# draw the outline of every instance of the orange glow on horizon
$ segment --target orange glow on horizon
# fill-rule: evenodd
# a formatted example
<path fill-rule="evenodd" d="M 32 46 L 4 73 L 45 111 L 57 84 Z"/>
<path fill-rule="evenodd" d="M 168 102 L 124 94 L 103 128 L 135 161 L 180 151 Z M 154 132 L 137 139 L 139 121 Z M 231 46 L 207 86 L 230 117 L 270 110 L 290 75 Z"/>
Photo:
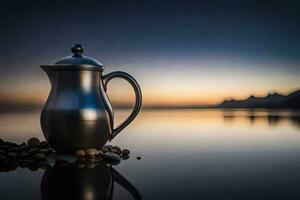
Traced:
<path fill-rule="evenodd" d="M 250 67 L 241 68 L 246 63 L 234 63 L 236 68 L 230 68 L 232 63 L 210 61 L 205 63 L 197 62 L 196 63 L 183 61 L 181 63 L 169 61 L 167 62 L 157 62 L 144 64 L 143 68 L 123 68 L 122 70 L 130 73 L 139 83 L 141 87 L 143 95 L 143 106 L 171 106 L 212 105 L 221 103 L 226 99 L 234 99 L 238 100 L 245 99 L 252 95 L 261 97 L 265 96 L 270 92 L 275 92 L 287 94 L 299 88 L 300 84 L 300 80 L 298 74 L 285 74 L 280 71 L 271 71 L 267 73 L 259 73 L 255 70 L 249 71 Z M 25 74 L 27 76 L 14 76 L 10 77 L 0 85 L 0 103 L 5 106 L 5 104 L 22 104 L 43 105 L 48 97 L 50 90 L 50 84 L 45 74 L 40 70 L 38 75 Z M 132 105 L 134 101 L 134 93 L 130 85 L 125 80 L 117 79 L 108 83 L 108 95 L 113 105 Z M 165 68 L 162 66 L 171 66 L 172 68 Z M 223 66 L 223 68 L 215 68 L 219 66 Z M 156 65 L 156 68 L 152 67 Z"/>

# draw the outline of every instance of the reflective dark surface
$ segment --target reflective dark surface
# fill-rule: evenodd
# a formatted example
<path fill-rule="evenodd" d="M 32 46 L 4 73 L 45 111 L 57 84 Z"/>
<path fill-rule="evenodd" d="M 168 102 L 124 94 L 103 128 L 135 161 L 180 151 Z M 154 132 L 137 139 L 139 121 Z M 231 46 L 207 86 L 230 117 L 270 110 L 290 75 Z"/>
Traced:
<path fill-rule="evenodd" d="M 299 119 L 300 113 L 296 111 L 278 110 L 184 110 L 143 110 L 136 119 L 124 132 L 114 139 L 113 143 L 121 147 L 130 149 L 131 153 L 130 159 L 122 161 L 119 165 L 112 167 L 120 174 L 128 180 L 139 192 L 143 199 L 177 199 L 210 199 L 214 200 L 225 199 L 247 199 L 251 200 L 256 199 L 262 200 L 269 199 L 300 199 L 300 134 Z M 46 170 L 31 171 L 27 169 L 18 168 L 14 171 L 0 173 L 0 199 L 42 199 L 41 182 Z M 34 112 L 28 113 L 1 113 L 0 124 L 1 137 L 6 140 L 20 142 L 24 141 L 30 137 L 36 136 L 42 139 L 39 123 L 39 112 Z M 113 199 L 134 199 L 130 191 L 114 181 Z M 116 124 L 124 120 L 131 111 L 127 110 L 116 110 Z M 136 156 L 141 156 L 142 160 L 137 160 Z M 104 176 L 99 173 L 99 177 Z"/>
<path fill-rule="evenodd" d="M 102 161 L 96 165 L 92 163 L 87 163 L 87 165 L 81 164 L 69 163 L 63 166 L 55 165 L 54 167 L 50 167 L 46 169 L 41 182 L 41 194 L 43 200 L 63 200 L 67 199 L 90 200 L 109 200 L 113 199 L 114 185 L 117 183 L 128 190 L 132 194 L 133 198 L 138 200 L 142 198 L 139 193 L 135 187 L 124 177 L 119 173 L 112 167 L 103 161 Z"/>

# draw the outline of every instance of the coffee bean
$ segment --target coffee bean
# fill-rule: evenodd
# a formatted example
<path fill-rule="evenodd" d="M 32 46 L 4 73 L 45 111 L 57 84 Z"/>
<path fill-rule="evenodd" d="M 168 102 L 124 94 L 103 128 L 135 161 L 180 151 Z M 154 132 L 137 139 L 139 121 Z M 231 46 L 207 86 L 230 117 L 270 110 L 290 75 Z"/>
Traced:
<path fill-rule="evenodd" d="M 105 147 L 107 148 L 109 152 L 112 152 L 113 150 L 113 145 L 106 145 Z"/>
<path fill-rule="evenodd" d="M 41 143 L 40 141 L 40 146 L 45 148 L 46 147 L 50 146 L 49 145 L 47 141 L 42 141 Z"/>
<path fill-rule="evenodd" d="M 100 150 L 104 153 L 105 153 L 109 152 L 108 148 L 104 147 Z"/>
<path fill-rule="evenodd" d="M 112 149 L 117 152 L 118 152 L 119 155 L 121 152 L 121 148 L 118 146 L 113 146 L 113 148 Z"/>
<path fill-rule="evenodd" d="M 130 153 L 131 152 L 127 149 L 123 149 L 121 153 L 122 156 L 128 156 Z"/>
<path fill-rule="evenodd" d="M 0 149 L 0 154 L 5 155 L 8 153 L 4 150 Z"/>
<path fill-rule="evenodd" d="M 76 154 L 78 157 L 82 157 L 86 155 L 85 151 L 83 150 L 78 150 L 77 152 L 76 150 Z"/>
<path fill-rule="evenodd" d="M 4 145 L 9 145 L 11 147 L 16 147 L 19 146 L 15 143 L 11 142 L 3 142 Z"/>
<path fill-rule="evenodd" d="M 118 146 L 114 146 L 113 148 L 118 150 L 121 151 L 121 148 Z"/>
<path fill-rule="evenodd" d="M 27 145 L 24 143 L 21 144 L 17 146 L 19 147 L 15 147 L 17 148 L 17 151 L 22 151 L 27 150 Z"/>
<path fill-rule="evenodd" d="M 29 156 L 29 153 L 25 151 L 23 151 L 19 153 L 20 158 L 24 158 Z"/>
<path fill-rule="evenodd" d="M 30 138 L 27 143 L 27 144 L 29 148 L 36 147 L 40 145 L 40 142 L 38 138 Z"/>
<path fill-rule="evenodd" d="M 101 156 L 105 153 L 101 150 L 97 151 L 99 152 L 98 155 L 99 156 Z"/>
<path fill-rule="evenodd" d="M 120 153 L 122 152 L 117 149 L 113 148 L 112 147 L 111 152 L 115 153 L 119 155 L 122 154 Z"/>
<path fill-rule="evenodd" d="M 105 145 L 104 147 L 108 149 L 112 148 L 114 146 L 110 145 Z"/>
<path fill-rule="evenodd" d="M 116 154 L 111 152 L 108 152 L 104 154 L 103 157 L 106 161 L 120 161 L 121 160 L 120 156 Z"/>
<path fill-rule="evenodd" d="M 98 150 L 93 148 L 90 148 L 86 150 L 85 153 L 88 157 L 89 156 L 93 157 L 99 154 L 99 151 Z"/>
<path fill-rule="evenodd" d="M 18 151 L 18 147 L 12 147 L 8 149 L 8 152 L 14 152 Z"/>
<path fill-rule="evenodd" d="M 11 149 L 11 146 L 7 144 L 3 144 L 5 143 L 1 144 L 0 145 L 0 149 L 5 150 L 9 149 L 10 147 Z"/>
<path fill-rule="evenodd" d="M 16 152 L 9 152 L 8 151 L 7 156 L 12 158 L 16 158 L 20 155 Z"/>

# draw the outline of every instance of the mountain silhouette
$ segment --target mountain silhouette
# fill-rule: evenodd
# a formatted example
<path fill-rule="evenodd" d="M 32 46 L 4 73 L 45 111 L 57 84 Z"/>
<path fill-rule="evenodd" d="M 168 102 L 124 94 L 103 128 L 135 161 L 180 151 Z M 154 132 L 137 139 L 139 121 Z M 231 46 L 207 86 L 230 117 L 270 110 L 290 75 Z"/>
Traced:
<path fill-rule="evenodd" d="M 225 100 L 225 101 L 216 107 L 221 108 L 300 108 L 300 90 L 296 90 L 298 91 L 293 92 L 288 95 L 284 95 L 276 93 L 270 93 L 265 97 L 256 97 L 252 95 L 248 98 L 244 100 Z"/>

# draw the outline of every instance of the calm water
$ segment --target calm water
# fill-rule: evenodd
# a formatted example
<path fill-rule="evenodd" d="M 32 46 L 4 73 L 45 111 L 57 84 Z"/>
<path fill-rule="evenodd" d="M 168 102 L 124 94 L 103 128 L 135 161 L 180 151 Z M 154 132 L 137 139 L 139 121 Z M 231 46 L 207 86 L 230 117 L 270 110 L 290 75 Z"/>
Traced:
<path fill-rule="evenodd" d="M 113 144 L 131 150 L 131 158 L 112 167 L 133 185 L 134 185 L 144 199 L 257 199 L 300 199 L 300 112 L 292 111 L 238 110 L 145 110 L 140 113 L 137 119 L 114 140 Z M 0 199 L 51 199 L 52 186 L 41 181 L 43 176 L 51 176 L 43 170 L 32 172 L 27 169 L 18 168 L 16 171 L 0 173 Z M 39 112 L 22 112 L 20 113 L 1 113 L 0 124 L 0 137 L 6 140 L 18 142 L 22 142 L 33 136 L 43 138 L 39 125 Z M 94 199 L 98 196 L 108 191 L 105 181 L 107 174 L 89 171 L 83 171 L 76 174 L 81 176 L 80 181 L 85 186 L 73 191 L 84 200 Z M 113 199 L 132 199 L 131 194 L 121 184 L 113 183 Z M 117 123 L 127 116 L 128 111 L 117 111 Z M 85 177 L 91 172 L 93 177 L 99 178 L 98 183 Z M 65 183 L 60 177 L 54 180 Z M 137 160 L 135 156 L 141 156 L 142 160 Z"/>

